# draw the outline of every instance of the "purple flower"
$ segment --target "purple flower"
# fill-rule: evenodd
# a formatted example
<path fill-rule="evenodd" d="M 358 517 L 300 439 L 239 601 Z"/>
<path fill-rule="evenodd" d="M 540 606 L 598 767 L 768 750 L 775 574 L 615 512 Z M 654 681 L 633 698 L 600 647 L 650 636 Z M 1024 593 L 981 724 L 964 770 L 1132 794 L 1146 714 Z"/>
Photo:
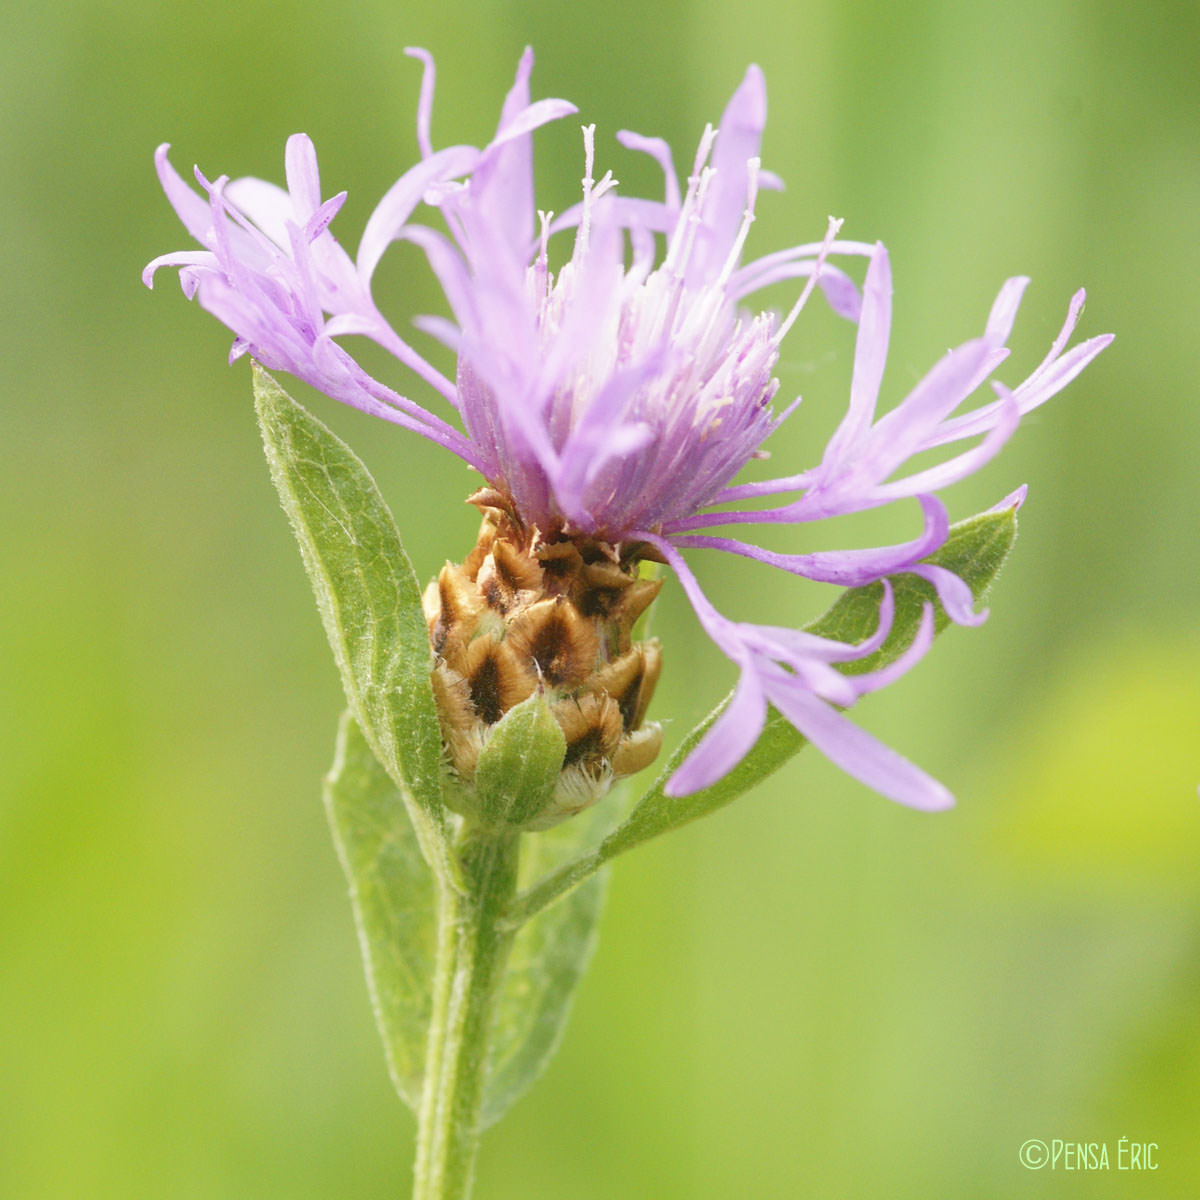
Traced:
<path fill-rule="evenodd" d="M 417 117 L 421 160 L 393 185 L 369 219 L 354 262 L 328 231 L 345 193 L 322 202 L 315 152 L 304 134 L 287 142 L 287 191 L 259 180 L 197 179 L 207 196 L 198 195 L 172 170 L 163 146 L 155 157 L 164 190 L 187 228 L 206 249 L 165 255 L 148 264 L 146 283 L 161 265 L 179 266 L 182 288 L 235 332 L 232 357 L 248 352 L 269 368 L 289 372 L 344 402 L 422 434 L 475 467 L 527 527 L 614 545 L 635 545 L 674 568 L 706 632 L 741 671 L 732 701 L 667 786 L 676 795 L 713 784 L 745 755 L 761 731 L 769 702 L 840 767 L 890 798 L 925 809 L 952 803 L 944 787 L 852 724 L 839 710 L 890 682 L 922 656 L 933 635 L 931 609 L 904 658 L 875 673 L 845 676 L 833 664 L 866 656 L 884 641 L 893 607 L 886 585 L 878 632 L 856 647 L 788 629 L 732 622 L 710 606 L 680 551 L 707 548 L 742 555 L 814 580 L 855 587 L 909 569 L 929 580 L 953 621 L 977 624 L 969 588 L 947 570 L 917 564 L 945 541 L 949 521 L 936 491 L 976 470 L 1000 449 L 1022 416 L 1064 388 L 1112 339 L 1098 336 L 1067 349 L 1085 297 L 1074 296 L 1062 329 L 1041 365 L 1015 388 L 992 381 L 993 398 L 963 413 L 958 411 L 999 368 L 1027 279 L 1004 284 L 980 337 L 951 350 L 883 417 L 876 413 L 889 339 L 892 285 L 884 246 L 838 239 L 834 221 L 823 238 L 744 263 L 743 249 L 760 189 L 781 186 L 758 160 L 766 106 L 762 73 L 752 65 L 715 129 L 706 128 L 683 191 L 664 141 L 621 132 L 621 144 L 656 158 L 666 179 L 662 200 L 621 196 L 610 173 L 595 178 L 593 127 L 585 127 L 582 201 L 558 217 L 534 210 L 531 134 L 542 124 L 576 111 L 565 100 L 530 101 L 531 52 L 524 54 L 491 143 L 433 151 L 430 134 L 434 70 L 427 53 L 412 51 L 426 66 Z M 797 404 L 774 411 L 779 346 L 815 287 L 858 328 L 848 409 L 816 466 L 766 482 L 732 483 Z M 419 245 L 442 286 L 454 319 L 420 318 L 416 323 L 457 353 L 457 379 L 447 380 L 393 329 L 373 303 L 370 279 L 386 248 L 399 239 Z M 782 555 L 709 529 L 750 524 L 795 524 L 852 512 L 914 497 L 924 514 L 921 534 L 901 546 Z M 367 374 L 335 340 L 346 333 L 369 336 L 435 388 L 458 414 L 456 426 Z M 805 281 L 788 313 L 749 313 L 740 306 L 751 293 L 788 278 Z M 914 454 L 975 438 L 935 466 L 902 473 Z M 830 257 L 866 258 L 863 293 Z M 571 258 L 555 272 L 550 267 L 550 241 L 572 238 Z M 441 214 L 447 233 L 412 220 L 420 206 Z M 764 498 L 769 506 L 750 511 L 730 505 Z"/>

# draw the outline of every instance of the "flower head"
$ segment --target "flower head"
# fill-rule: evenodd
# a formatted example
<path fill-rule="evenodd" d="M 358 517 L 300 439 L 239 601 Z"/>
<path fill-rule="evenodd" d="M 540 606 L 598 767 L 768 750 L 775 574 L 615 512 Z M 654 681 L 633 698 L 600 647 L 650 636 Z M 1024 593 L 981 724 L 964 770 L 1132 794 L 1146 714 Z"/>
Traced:
<path fill-rule="evenodd" d="M 345 194 L 322 200 L 313 144 L 302 134 L 288 140 L 287 191 L 259 180 L 197 179 L 206 195 L 198 196 L 157 152 L 158 173 L 169 199 L 203 250 L 164 255 L 146 267 L 178 266 L 183 288 L 236 333 L 231 357 L 248 352 L 269 368 L 286 370 L 340 400 L 421 434 L 460 457 L 485 478 L 489 555 L 497 528 L 512 530 L 532 571 L 543 572 L 547 548 L 569 543 L 587 563 L 607 559 L 632 579 L 639 558 L 665 562 L 675 570 L 706 632 L 741 671 L 732 701 L 667 787 L 678 795 L 712 784 L 751 748 L 771 703 L 838 765 L 884 794 L 922 808 L 951 803 L 941 785 L 854 726 L 839 710 L 898 676 L 922 655 L 932 636 L 932 611 L 904 658 L 879 672 L 845 676 L 833 664 L 864 657 L 886 638 L 893 610 L 886 586 L 876 637 L 856 647 L 791 630 L 729 621 L 711 606 L 683 558 L 683 550 L 712 549 L 748 557 L 811 579 L 855 587 L 909 569 L 927 577 L 953 621 L 977 623 L 968 588 L 948 571 L 919 563 L 945 541 L 949 520 L 936 492 L 990 460 L 1026 413 L 1062 390 L 1111 339 L 1097 336 L 1067 349 L 1084 300 L 1079 291 L 1044 362 L 1016 387 L 992 381 L 993 399 L 959 412 L 1000 366 L 1027 279 L 1006 282 L 979 337 L 950 351 L 888 413 L 877 415 L 891 322 L 891 272 L 883 245 L 841 240 L 832 220 L 823 238 L 747 261 L 743 251 L 761 189 L 781 186 L 758 158 L 767 105 L 762 74 L 752 65 L 715 128 L 706 128 L 683 188 L 662 140 L 623 132 L 622 145 L 655 157 L 665 176 L 661 200 L 623 196 L 610 172 L 596 178 L 594 127 L 585 127 L 583 198 L 560 216 L 535 210 L 531 139 L 538 126 L 576 111 L 566 100 L 530 100 L 531 53 L 525 52 L 490 143 L 434 150 L 430 133 L 434 75 L 431 57 L 415 50 L 425 67 L 417 124 L 421 159 L 391 187 L 370 218 L 353 262 L 328 230 Z M 797 405 L 775 410 L 779 346 L 816 287 L 858 330 L 847 411 L 817 465 L 763 482 L 736 484 L 734 479 Z M 921 533 L 901 546 L 783 555 L 710 530 L 738 525 L 793 525 L 908 499 L 916 499 L 924 518 Z M 391 327 L 372 301 L 371 275 L 394 241 L 416 243 L 443 287 L 453 318 L 422 318 L 417 323 L 456 351 L 456 379 L 448 380 Z M 440 393 L 458 420 L 435 414 L 366 373 L 336 340 L 351 333 L 372 338 Z M 746 311 L 744 301 L 762 288 L 788 279 L 803 280 L 787 313 Z M 903 473 L 914 454 L 974 439 L 935 465 Z M 867 260 L 862 292 L 832 258 Z M 570 239 L 570 258 L 552 271 L 551 241 Z M 419 208 L 442 218 L 444 232 L 413 219 Z M 596 633 L 598 670 L 607 664 L 603 629 Z M 453 681 L 462 704 L 471 704 L 460 672 Z M 639 723 L 649 695 L 639 691 Z"/>

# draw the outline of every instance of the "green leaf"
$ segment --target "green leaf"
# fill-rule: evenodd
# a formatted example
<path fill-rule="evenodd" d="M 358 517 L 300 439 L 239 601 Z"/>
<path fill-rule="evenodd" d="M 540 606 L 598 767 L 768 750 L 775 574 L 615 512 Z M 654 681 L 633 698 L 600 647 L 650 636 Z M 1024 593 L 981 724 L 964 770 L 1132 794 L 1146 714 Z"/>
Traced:
<path fill-rule="evenodd" d="M 487 824 L 519 828 L 535 820 L 551 802 L 559 779 L 566 750 L 565 737 L 542 695 L 536 693 L 509 710 L 494 727 L 478 759 L 474 782 L 475 798 L 480 818 Z"/>
<path fill-rule="evenodd" d="M 727 805 L 780 768 L 806 743 L 802 735 L 773 708 L 769 708 L 764 729 L 752 750 L 728 774 L 709 787 L 684 797 L 665 795 L 664 784 L 704 736 L 728 702 L 728 698 L 689 734 L 670 758 L 652 788 L 638 801 L 627 819 L 592 852 L 565 865 L 520 897 L 512 915 L 515 921 L 535 912 L 618 855 L 644 842 Z M 950 569 L 967 583 L 977 601 L 983 598 L 1011 548 L 1018 530 L 1014 506 L 974 516 L 953 526 L 944 547 L 924 561 Z M 891 577 L 896 607 L 892 630 L 883 647 L 861 662 L 838 665 L 848 673 L 877 669 L 897 659 L 914 639 L 925 599 L 935 603 L 935 628 L 944 629 L 949 620 L 938 602 L 933 587 L 912 574 Z M 857 645 L 876 630 L 883 584 L 877 583 L 845 591 L 823 617 L 806 627 L 809 632 Z"/>
<path fill-rule="evenodd" d="M 723 807 L 778 769 L 804 745 L 806 740 L 772 707 L 762 734 L 753 749 L 731 772 L 710 787 L 684 797 L 669 797 L 662 791 L 668 779 L 705 734 L 724 707 L 724 703 L 689 735 L 670 759 L 653 787 L 637 804 L 627 820 L 602 844 L 601 853 L 606 859 L 645 840 Z M 983 514 L 955 525 L 942 548 L 925 561 L 948 568 L 965 581 L 978 601 L 987 592 L 1017 534 L 1014 508 Z M 839 665 L 847 674 L 877 669 L 895 660 L 912 644 L 920 621 L 924 600 L 935 605 L 935 628 L 942 631 L 949 622 L 932 586 L 911 573 L 891 577 L 896 606 L 892 630 L 885 644 L 866 660 Z M 805 628 L 809 632 L 853 644 L 861 643 L 877 629 L 883 584 L 877 583 L 860 588 L 848 589 L 822 617 Z"/>
<path fill-rule="evenodd" d="M 943 546 L 925 561 L 947 568 L 969 585 L 977 603 L 985 596 L 1011 549 L 1017 533 L 1016 508 L 1007 508 L 1000 511 L 985 512 L 953 525 Z M 886 643 L 874 654 L 839 667 L 845 674 L 858 674 L 876 670 L 894 660 L 911 644 L 926 601 L 934 604 L 936 631 L 941 632 L 950 622 L 931 585 L 913 574 L 891 576 L 895 606 L 894 624 Z M 810 631 L 842 642 L 859 643 L 875 631 L 883 584 L 879 583 L 845 592 L 818 621 L 808 627 Z"/>
<path fill-rule="evenodd" d="M 575 991 L 594 949 L 607 881 L 608 871 L 599 871 L 559 903 L 535 915 L 516 935 L 497 1009 L 492 1041 L 482 1120 L 484 1125 L 494 1124 L 540 1075 L 560 1042 Z M 579 853 L 584 846 L 595 841 L 606 818 L 598 806 L 550 830 L 523 837 L 521 873 L 523 883 L 547 873 Z"/>
<path fill-rule="evenodd" d="M 338 855 L 350 885 L 350 894 L 374 1012 L 383 1041 L 390 1074 L 401 1097 L 415 1112 L 420 1105 L 436 946 L 435 881 L 423 858 L 402 796 L 371 750 L 350 712 L 340 720 L 334 764 L 325 782 L 324 799 Z"/>
<path fill-rule="evenodd" d="M 428 861 L 444 865 L 441 738 L 431 683 L 432 657 L 418 584 L 390 512 L 364 465 L 342 441 L 281 390 L 256 364 L 254 378 L 256 405 L 272 478 L 294 530 L 342 680 L 350 709 L 373 751 L 401 791 Z"/>

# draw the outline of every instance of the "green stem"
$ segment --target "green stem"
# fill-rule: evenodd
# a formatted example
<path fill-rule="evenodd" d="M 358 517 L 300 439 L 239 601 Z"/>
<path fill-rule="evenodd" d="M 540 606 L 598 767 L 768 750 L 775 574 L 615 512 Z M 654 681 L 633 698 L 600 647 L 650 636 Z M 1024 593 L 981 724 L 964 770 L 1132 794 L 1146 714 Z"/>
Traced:
<path fill-rule="evenodd" d="M 420 1109 L 413 1200 L 467 1200 L 471 1185 L 494 1003 L 503 975 L 514 932 L 502 927 L 501 916 L 516 889 L 519 834 L 469 830 L 459 848 L 465 891 L 460 892 L 448 880 L 439 884 L 439 938 L 423 1097 Z"/>
<path fill-rule="evenodd" d="M 503 926 L 506 930 L 515 932 L 533 916 L 606 865 L 609 856 L 604 853 L 604 844 L 598 849 L 583 855 L 546 875 L 533 886 L 518 894 L 508 909 Z"/>

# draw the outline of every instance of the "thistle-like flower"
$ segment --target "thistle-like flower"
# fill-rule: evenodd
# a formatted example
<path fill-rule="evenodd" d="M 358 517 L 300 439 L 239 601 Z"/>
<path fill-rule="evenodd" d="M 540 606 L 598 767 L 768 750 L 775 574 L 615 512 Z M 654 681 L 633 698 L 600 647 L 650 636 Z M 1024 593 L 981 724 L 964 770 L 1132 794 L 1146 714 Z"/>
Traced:
<path fill-rule="evenodd" d="M 652 760 L 662 736 L 644 717 L 660 664 L 657 644 L 632 640 L 633 622 L 658 590 L 638 570 L 647 559 L 674 569 L 704 629 L 740 671 L 732 701 L 667 786 L 674 795 L 713 784 L 750 750 L 772 705 L 840 767 L 886 796 L 925 809 L 952 802 L 942 785 L 856 727 L 840 710 L 890 682 L 921 657 L 933 636 L 932 609 L 901 660 L 868 674 L 843 675 L 835 665 L 867 656 L 887 638 L 893 605 L 886 585 L 877 634 L 857 647 L 790 629 L 734 622 L 713 609 L 682 553 L 707 548 L 747 557 L 814 580 L 856 587 L 907 570 L 926 577 L 954 622 L 977 624 L 968 588 L 946 570 L 920 563 L 946 540 L 949 519 L 936 493 L 989 461 L 1023 416 L 1069 384 L 1111 339 L 1101 335 L 1067 349 L 1084 301 L 1079 291 L 1043 363 L 1015 388 L 992 381 L 993 399 L 959 412 L 1000 366 L 1027 279 L 1004 283 L 980 337 L 951 350 L 883 417 L 876 413 L 889 340 L 892 285 L 884 246 L 839 239 L 835 221 L 823 238 L 745 262 L 742 257 L 760 189 L 781 186 L 758 159 L 766 109 L 763 75 L 752 65 L 715 128 L 706 128 L 683 190 L 663 140 L 621 132 L 621 144 L 655 158 L 666 178 L 662 200 L 624 197 L 610 173 L 595 177 L 594 127 L 585 127 L 582 201 L 558 217 L 534 209 L 531 136 L 540 125 L 576 111 L 566 100 L 530 100 L 531 53 L 525 52 L 490 144 L 434 150 L 430 134 L 434 73 L 431 57 L 413 50 L 425 65 L 416 129 L 422 158 L 390 188 L 368 221 L 355 261 L 328 230 L 346 194 L 322 201 L 314 148 L 304 134 L 288 140 L 287 191 L 256 179 L 199 179 L 200 197 L 156 154 L 161 183 L 182 221 L 204 249 L 163 255 L 146 267 L 178 266 L 183 289 L 234 331 L 231 359 L 247 352 L 269 368 L 289 372 L 339 400 L 414 431 L 456 454 L 486 481 L 473 498 L 485 516 L 479 543 L 461 566 L 447 565 L 427 595 L 437 694 L 450 764 L 467 785 L 489 730 L 505 712 L 539 688 L 546 691 L 569 747 L 554 819 L 586 805 L 613 778 Z M 815 289 L 858 328 L 848 407 L 817 465 L 764 482 L 733 483 L 797 404 L 775 411 L 779 346 Z M 445 378 L 385 321 L 372 300 L 371 277 L 387 247 L 401 239 L 422 248 L 454 316 L 416 321 L 457 354 L 456 380 Z M 782 555 L 710 530 L 737 525 L 796 525 L 912 498 L 921 508 L 924 529 L 910 542 L 881 548 Z M 372 338 L 442 395 L 458 421 L 437 415 L 367 374 L 336 340 L 351 333 Z M 788 312 L 745 312 L 742 302 L 768 284 L 804 280 Z M 936 465 L 902 473 L 914 454 L 977 438 Z M 867 260 L 862 291 L 830 258 Z M 553 272 L 549 244 L 559 236 L 574 240 L 569 260 Z M 413 220 L 419 207 L 441 215 L 446 233 Z"/>

